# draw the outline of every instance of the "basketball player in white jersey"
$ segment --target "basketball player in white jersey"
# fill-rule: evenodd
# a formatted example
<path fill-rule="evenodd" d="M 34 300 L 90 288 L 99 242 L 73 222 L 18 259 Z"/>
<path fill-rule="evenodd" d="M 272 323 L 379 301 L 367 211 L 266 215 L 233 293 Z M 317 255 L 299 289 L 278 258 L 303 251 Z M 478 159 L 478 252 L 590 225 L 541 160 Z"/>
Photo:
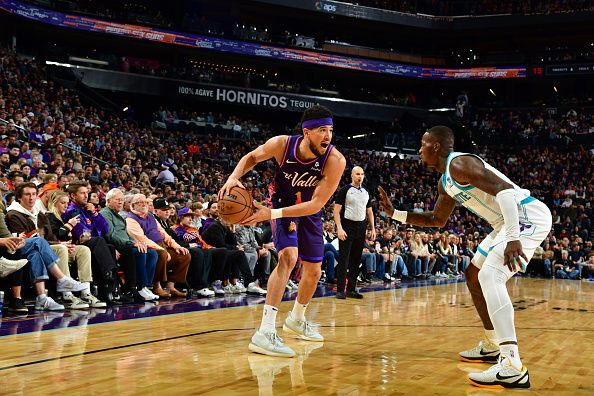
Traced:
<path fill-rule="evenodd" d="M 520 361 L 514 322 L 514 310 L 505 283 L 518 271 L 524 271 L 535 250 L 543 241 L 551 230 L 552 220 L 551 213 L 545 204 L 530 196 L 530 192 L 517 186 L 506 176 L 477 156 L 465 153 L 454 152 L 454 134 L 450 128 L 443 126 L 434 126 L 423 135 L 419 152 L 421 160 L 430 168 L 434 168 L 442 174 L 438 184 L 439 196 L 433 211 L 421 213 L 394 210 L 385 191 L 379 186 L 381 205 L 392 218 L 403 223 L 426 227 L 444 227 L 457 202 L 485 220 L 492 226 L 493 232 L 482 241 L 466 273 L 467 282 L 479 315 L 482 319 L 488 341 L 482 341 L 477 347 L 459 354 L 467 361 L 487 361 L 498 355 L 497 363 L 486 371 L 468 374 L 467 379 L 475 386 L 493 388 L 530 388 L 528 369 Z"/>

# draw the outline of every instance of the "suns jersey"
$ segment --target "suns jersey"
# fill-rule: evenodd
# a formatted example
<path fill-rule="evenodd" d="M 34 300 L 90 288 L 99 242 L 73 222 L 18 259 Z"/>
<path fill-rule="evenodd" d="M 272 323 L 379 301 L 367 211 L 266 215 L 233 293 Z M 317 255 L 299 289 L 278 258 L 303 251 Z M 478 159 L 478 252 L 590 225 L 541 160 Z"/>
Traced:
<path fill-rule="evenodd" d="M 485 220 L 492 226 L 495 231 L 499 231 L 503 227 L 504 219 L 499 205 L 496 200 L 496 197 L 485 192 L 471 185 L 461 185 L 456 182 L 450 174 L 450 165 L 453 159 L 462 156 L 473 156 L 481 160 L 486 168 L 503 180 L 511 184 L 516 193 L 515 198 L 518 207 L 520 222 L 530 222 L 522 206 L 537 199 L 530 196 L 530 191 L 519 187 L 506 176 L 495 168 L 488 164 L 481 158 L 472 154 L 457 152 L 451 152 L 447 159 L 445 171 L 441 178 L 441 182 L 444 189 L 447 194 L 463 206 Z"/>
<path fill-rule="evenodd" d="M 277 167 L 274 180 L 269 189 L 271 200 L 274 208 L 280 208 L 311 200 L 315 189 L 323 177 L 324 168 L 327 160 L 334 146 L 330 144 L 323 155 L 307 162 L 301 161 L 297 156 L 297 148 L 304 136 L 298 135 L 288 136 L 282 161 Z"/>

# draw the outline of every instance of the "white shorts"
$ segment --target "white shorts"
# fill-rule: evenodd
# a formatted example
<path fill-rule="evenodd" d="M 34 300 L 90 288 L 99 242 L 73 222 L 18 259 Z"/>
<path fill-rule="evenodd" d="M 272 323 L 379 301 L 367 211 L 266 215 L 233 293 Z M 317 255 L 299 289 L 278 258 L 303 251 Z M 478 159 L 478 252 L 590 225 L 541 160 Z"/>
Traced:
<path fill-rule="evenodd" d="M 548 235 L 552 226 L 552 217 L 549 208 L 542 202 L 534 198 L 519 206 L 520 211 L 520 232 L 519 236 L 523 251 L 529 262 L 538 246 L 543 242 Z M 504 264 L 504 251 L 506 247 L 505 238 L 505 228 L 498 231 L 494 231 L 490 234 L 478 245 L 476 253 L 472 261 L 473 265 L 480 269 L 484 265 L 490 265 L 506 271 L 510 278 L 516 271 L 512 272 Z M 526 270 L 527 262 L 521 259 L 522 272 Z"/>

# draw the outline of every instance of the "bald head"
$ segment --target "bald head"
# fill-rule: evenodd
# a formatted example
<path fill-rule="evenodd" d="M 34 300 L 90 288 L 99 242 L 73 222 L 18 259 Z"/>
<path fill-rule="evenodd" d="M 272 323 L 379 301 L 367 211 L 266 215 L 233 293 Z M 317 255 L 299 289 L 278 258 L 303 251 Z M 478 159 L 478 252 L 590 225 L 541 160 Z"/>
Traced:
<path fill-rule="evenodd" d="M 424 164 L 430 168 L 434 168 L 441 172 L 444 172 L 448 156 L 454 149 L 454 133 L 448 126 L 439 125 L 431 128 L 426 131 L 421 140 L 421 146 L 419 150 L 420 159 Z"/>
<path fill-rule="evenodd" d="M 453 150 L 454 142 L 454 135 L 453 131 L 449 127 L 440 125 L 430 128 L 427 133 L 442 145 L 440 147 Z"/>
<path fill-rule="evenodd" d="M 364 177 L 364 172 L 362 168 L 358 166 L 355 166 L 352 170 L 351 174 L 352 184 L 353 185 L 357 187 L 359 187 L 362 185 Z"/>

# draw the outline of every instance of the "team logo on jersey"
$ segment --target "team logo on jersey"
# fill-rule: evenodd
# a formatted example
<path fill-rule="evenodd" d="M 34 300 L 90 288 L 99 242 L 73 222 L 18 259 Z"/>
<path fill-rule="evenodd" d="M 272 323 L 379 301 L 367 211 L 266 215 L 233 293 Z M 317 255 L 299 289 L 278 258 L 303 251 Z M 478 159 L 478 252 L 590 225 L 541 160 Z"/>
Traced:
<path fill-rule="evenodd" d="M 298 172 L 288 173 L 290 172 L 283 172 L 285 179 L 290 180 L 292 187 L 315 187 L 319 183 L 318 176 L 312 175 L 308 172 L 301 174 Z"/>
<path fill-rule="evenodd" d="M 291 221 L 288 226 L 288 232 L 295 232 L 297 230 L 297 226 L 295 222 L 293 221 Z"/>

